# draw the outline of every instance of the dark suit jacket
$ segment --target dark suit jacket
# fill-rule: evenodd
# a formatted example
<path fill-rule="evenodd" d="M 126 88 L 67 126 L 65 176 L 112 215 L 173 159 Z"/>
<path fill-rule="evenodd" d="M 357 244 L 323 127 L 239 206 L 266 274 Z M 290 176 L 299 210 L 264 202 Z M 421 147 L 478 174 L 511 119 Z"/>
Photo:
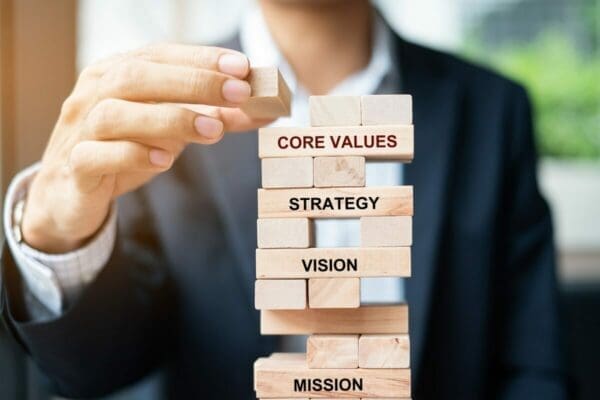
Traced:
<path fill-rule="evenodd" d="M 414 95 L 416 160 L 405 168 L 405 180 L 415 188 L 413 276 L 407 283 L 412 341 L 414 399 L 566 399 L 560 341 L 552 225 L 548 209 L 538 190 L 530 105 L 523 89 L 499 76 L 444 54 L 395 38 L 404 92 Z M 119 228 L 116 248 L 108 265 L 77 302 L 59 318 L 43 322 L 29 320 L 24 304 L 22 283 L 10 253 L 5 248 L 3 260 L 3 315 L 9 329 L 65 396 L 99 396 L 134 381 L 161 364 L 166 364 L 171 399 L 252 399 L 252 364 L 256 357 L 274 351 L 274 338 L 259 336 L 258 314 L 253 308 L 254 253 L 256 244 L 257 190 L 260 184 L 256 134 L 230 135 L 215 147 L 189 146 L 170 172 L 160 175 L 142 189 L 119 199 Z"/>

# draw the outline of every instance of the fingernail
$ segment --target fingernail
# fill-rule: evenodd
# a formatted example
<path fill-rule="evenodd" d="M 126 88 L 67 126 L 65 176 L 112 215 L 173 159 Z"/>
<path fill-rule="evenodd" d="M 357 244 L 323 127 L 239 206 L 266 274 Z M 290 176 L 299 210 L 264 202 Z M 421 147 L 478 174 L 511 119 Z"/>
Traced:
<path fill-rule="evenodd" d="M 159 167 L 168 167 L 172 161 L 172 157 L 170 153 L 166 151 L 157 149 L 152 149 L 149 153 L 149 159 L 152 164 Z"/>
<path fill-rule="evenodd" d="M 234 103 L 242 103 L 246 101 L 250 96 L 251 89 L 249 84 L 245 81 L 231 79 L 226 81 L 223 85 L 222 89 L 223 97 L 228 101 Z"/>
<path fill-rule="evenodd" d="M 213 139 L 219 137 L 223 130 L 223 123 L 219 120 L 203 116 L 199 116 L 195 119 L 194 123 L 196 131 L 202 136 L 209 139 Z"/>
<path fill-rule="evenodd" d="M 224 54 L 219 57 L 218 63 L 218 68 L 221 72 L 238 77 L 243 78 L 247 75 L 249 68 L 249 64 L 248 59 L 244 56 L 240 54 Z"/>

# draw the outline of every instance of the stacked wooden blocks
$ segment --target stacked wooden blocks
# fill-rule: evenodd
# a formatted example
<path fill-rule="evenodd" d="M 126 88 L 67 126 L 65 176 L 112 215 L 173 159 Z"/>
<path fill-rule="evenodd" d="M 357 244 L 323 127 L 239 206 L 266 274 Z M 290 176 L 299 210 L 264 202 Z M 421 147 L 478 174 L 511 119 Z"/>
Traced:
<path fill-rule="evenodd" d="M 360 278 L 365 277 L 409 277 L 411 270 L 413 192 L 411 186 L 365 187 L 365 162 L 372 159 L 384 159 L 408 162 L 413 158 L 413 135 L 411 97 L 407 95 L 374 95 L 361 97 L 341 96 L 319 96 L 310 98 L 311 128 L 270 127 L 259 130 L 259 155 L 262 160 L 262 189 L 258 189 L 258 206 L 256 266 L 257 278 L 255 289 L 256 307 L 261 313 L 261 333 L 269 335 L 309 335 L 306 354 L 276 353 L 255 363 L 255 390 L 259 399 L 325 398 L 404 399 L 411 397 L 410 360 L 407 305 L 360 305 Z M 362 246 L 354 248 L 314 248 L 314 218 L 360 218 Z"/>

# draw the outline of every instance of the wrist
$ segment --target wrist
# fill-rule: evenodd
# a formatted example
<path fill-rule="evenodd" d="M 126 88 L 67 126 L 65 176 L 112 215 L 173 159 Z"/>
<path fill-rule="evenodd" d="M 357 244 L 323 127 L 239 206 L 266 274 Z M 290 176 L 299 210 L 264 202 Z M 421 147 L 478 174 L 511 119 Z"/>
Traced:
<path fill-rule="evenodd" d="M 49 218 L 41 218 L 34 216 L 35 212 L 29 212 L 25 207 L 21 229 L 22 240 L 31 247 L 39 251 L 50 254 L 66 253 L 77 249 L 81 247 L 85 241 L 85 238 L 71 237 L 71 236 L 59 231 L 55 225 L 49 221 Z"/>
<path fill-rule="evenodd" d="M 75 193 L 70 193 L 71 183 L 54 170 L 47 171 L 41 169 L 30 184 L 24 208 L 21 229 L 22 240 L 38 251 L 50 254 L 58 254 L 74 251 L 84 246 L 89 238 L 93 237 L 102 226 L 110 211 L 111 204 L 97 201 L 94 195 L 87 198 L 82 198 Z M 68 192 L 69 196 L 61 195 Z"/>
<path fill-rule="evenodd" d="M 42 167 L 33 178 L 28 188 L 24 204 L 20 229 L 22 241 L 34 249 L 49 254 L 56 254 L 69 252 L 78 248 L 83 244 L 84 238 L 69 232 L 68 228 L 70 224 L 67 218 L 56 217 L 54 213 L 65 214 L 60 212 L 65 203 L 56 205 L 52 198 L 49 194 L 60 190 L 61 185 L 56 181 L 56 172 L 50 172 Z"/>

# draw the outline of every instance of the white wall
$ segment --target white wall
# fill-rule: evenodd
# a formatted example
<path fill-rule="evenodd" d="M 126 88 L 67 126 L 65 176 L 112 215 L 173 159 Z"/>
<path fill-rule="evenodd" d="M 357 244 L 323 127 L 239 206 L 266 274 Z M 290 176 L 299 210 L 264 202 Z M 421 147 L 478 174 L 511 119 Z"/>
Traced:
<path fill-rule="evenodd" d="M 132 49 L 148 43 L 163 41 L 174 41 L 192 43 L 209 43 L 216 42 L 228 36 L 234 32 L 242 15 L 255 2 L 251 0 L 80 0 L 78 64 L 79 68 L 93 61 L 121 51 Z M 459 1 L 437 0 L 374 0 L 393 27 L 410 39 L 436 47 L 453 49 L 460 44 L 462 27 Z"/>

